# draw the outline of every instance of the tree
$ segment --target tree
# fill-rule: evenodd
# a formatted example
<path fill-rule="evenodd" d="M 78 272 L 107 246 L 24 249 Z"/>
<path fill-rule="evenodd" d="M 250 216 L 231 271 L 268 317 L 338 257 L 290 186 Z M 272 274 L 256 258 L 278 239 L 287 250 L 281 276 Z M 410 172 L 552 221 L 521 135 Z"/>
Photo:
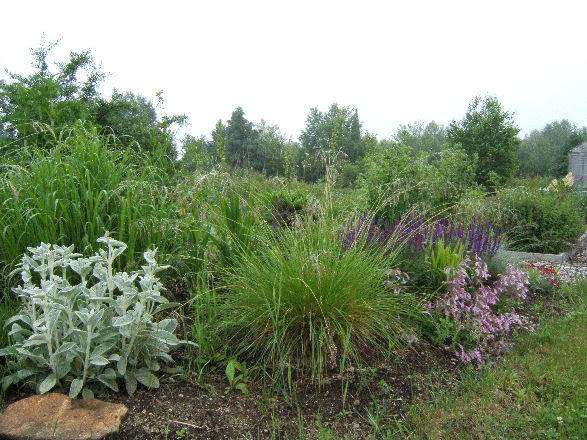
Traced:
<path fill-rule="evenodd" d="M 167 122 L 160 121 L 154 106 L 147 98 L 129 92 L 123 93 L 115 91 L 109 100 L 100 99 L 96 108 L 95 122 L 108 132 L 115 135 L 119 144 L 125 147 L 132 147 L 138 150 L 151 152 L 159 148 L 165 150 L 167 154 L 175 157 L 173 138 L 172 134 L 166 129 Z"/>
<path fill-rule="evenodd" d="M 282 175 L 285 171 L 285 159 L 289 160 L 289 151 L 284 152 L 287 141 L 285 137 L 280 131 L 278 126 L 268 124 L 263 120 L 256 128 L 258 135 L 258 139 L 257 161 L 251 165 L 257 171 L 262 172 L 267 175 Z"/>
<path fill-rule="evenodd" d="M 472 157 L 476 155 L 478 159 L 476 170 L 476 181 L 488 188 L 494 188 L 515 175 L 518 165 L 517 149 L 520 142 L 518 137 L 519 129 L 514 124 L 513 114 L 503 110 L 497 98 L 493 97 L 475 97 L 471 102 L 464 118 L 460 121 L 451 123 L 447 131 L 447 139 L 454 145 L 461 145 L 468 155 Z"/>
<path fill-rule="evenodd" d="M 209 168 L 212 162 L 210 152 L 209 143 L 203 136 L 196 138 L 191 135 L 186 135 L 182 142 L 181 150 L 183 154 L 179 162 L 181 168 L 191 172 Z"/>
<path fill-rule="evenodd" d="M 233 112 L 230 119 L 228 120 L 225 132 L 225 158 L 227 163 L 231 168 L 240 167 L 250 167 L 252 163 L 256 161 L 258 133 L 254 128 L 252 123 L 245 118 L 243 108 L 237 107 Z"/>
<path fill-rule="evenodd" d="M 214 155 L 214 159 L 216 163 L 221 164 L 225 163 L 226 160 L 225 155 L 226 145 L 225 147 L 226 139 L 225 141 L 226 133 L 226 129 L 224 125 L 221 120 L 218 120 L 212 133 L 212 139 Z"/>
<path fill-rule="evenodd" d="M 0 82 L 0 126 L 3 133 L 3 143 L 9 143 L 15 149 L 29 144 L 44 148 L 50 147 L 61 130 L 76 120 L 92 120 L 98 95 L 97 89 L 105 75 L 97 69 L 90 51 L 71 52 L 67 61 L 63 63 L 56 63 L 53 70 L 49 67 L 49 56 L 56 43 L 51 43 L 31 51 L 33 58 L 32 66 L 34 70 L 29 76 L 9 72 L 9 81 Z"/>
<path fill-rule="evenodd" d="M 341 107 L 336 104 L 332 104 L 327 112 L 322 112 L 312 107 L 306 121 L 306 126 L 300 137 L 303 153 L 303 160 L 301 166 L 303 179 L 310 181 L 317 181 L 325 176 L 325 167 L 322 160 L 326 156 L 344 158 L 352 163 L 358 162 L 364 155 L 364 146 L 361 135 L 361 126 L 357 110 L 351 107 Z"/>
<path fill-rule="evenodd" d="M 568 154 L 570 150 L 582 142 L 587 140 L 587 127 L 578 128 L 576 125 L 565 119 L 559 121 L 555 121 L 548 124 L 540 130 L 534 130 L 523 139 L 520 145 L 518 153 L 520 168 L 520 175 L 525 176 L 545 176 L 558 177 L 566 174 L 568 167 Z"/>
<path fill-rule="evenodd" d="M 182 124 L 187 118 L 183 115 L 158 115 L 155 106 L 143 96 L 115 91 L 109 100 L 99 95 L 98 88 L 105 75 L 96 67 L 91 51 L 71 52 L 67 61 L 50 63 L 49 58 L 55 44 L 48 44 L 32 51 L 34 72 L 28 76 L 9 72 L 9 81 L 0 81 L 0 146 L 9 144 L 13 151 L 30 144 L 40 148 L 51 148 L 62 130 L 66 129 L 79 121 L 96 126 L 108 134 L 114 134 L 117 139 L 116 145 L 134 148 L 175 159 L 174 135 L 172 129 L 177 124 Z M 159 106 L 164 102 L 160 92 L 157 96 Z"/>
<path fill-rule="evenodd" d="M 446 142 L 446 131 L 444 126 L 433 121 L 426 124 L 422 122 L 418 121 L 404 125 L 400 125 L 394 137 L 395 141 L 411 147 L 415 153 L 425 152 L 432 153 L 439 153 Z"/>

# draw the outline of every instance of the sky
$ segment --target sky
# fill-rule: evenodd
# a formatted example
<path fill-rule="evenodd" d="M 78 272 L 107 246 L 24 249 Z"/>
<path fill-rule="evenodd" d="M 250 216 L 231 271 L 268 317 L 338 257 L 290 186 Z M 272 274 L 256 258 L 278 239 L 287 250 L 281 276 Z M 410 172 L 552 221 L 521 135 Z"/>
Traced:
<path fill-rule="evenodd" d="M 185 130 L 194 135 L 209 134 L 218 119 L 227 120 L 235 106 L 243 106 L 247 119 L 279 125 L 285 134 L 297 140 L 311 106 L 325 110 L 332 102 L 357 107 L 364 129 L 383 138 L 392 136 L 399 124 L 433 120 L 444 124 L 463 117 L 469 102 L 475 95 L 497 95 L 506 110 L 512 111 L 523 134 L 564 117 L 579 125 L 587 125 L 587 1 L 574 1 L 474 1 L 342 1 L 256 1 L 128 1 L 40 1 L 15 0 L 2 2 L 0 26 L 0 69 L 27 73 L 31 61 L 29 49 L 38 46 L 44 34 L 46 40 L 62 39 L 56 54 L 57 59 L 73 50 L 91 49 L 103 70 L 110 73 L 102 90 L 107 95 L 114 89 L 139 93 L 153 99 L 157 91 L 164 90 L 167 113 L 188 115 L 190 124 Z"/>

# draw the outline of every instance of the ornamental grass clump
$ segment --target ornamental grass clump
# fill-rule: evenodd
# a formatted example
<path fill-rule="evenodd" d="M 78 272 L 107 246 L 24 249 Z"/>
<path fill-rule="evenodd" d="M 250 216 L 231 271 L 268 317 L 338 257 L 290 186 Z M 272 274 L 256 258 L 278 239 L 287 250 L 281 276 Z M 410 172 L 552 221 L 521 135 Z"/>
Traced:
<path fill-rule="evenodd" d="M 506 271 L 498 276 L 494 283 L 489 284 L 489 273 L 486 265 L 478 255 L 473 254 L 462 261 L 453 277 L 447 281 L 447 292 L 434 303 L 427 306 L 432 313 L 437 313 L 439 322 L 448 319 L 454 324 L 453 332 L 461 337 L 453 338 L 455 353 L 462 362 L 483 362 L 488 355 L 498 355 L 510 346 L 510 336 L 516 327 L 530 327 L 528 319 L 516 311 L 515 304 L 526 299 L 528 292 L 528 278 L 525 272 L 511 265 L 507 266 Z"/>
<path fill-rule="evenodd" d="M 340 245 L 337 227 L 323 219 L 317 222 L 309 222 L 296 229 L 286 229 L 278 236 L 263 245 L 260 251 L 242 258 L 228 279 L 229 290 L 223 307 L 224 327 L 228 342 L 241 359 L 253 360 L 277 380 L 301 376 L 319 382 L 329 370 L 343 371 L 350 365 L 360 364 L 367 355 L 380 354 L 397 344 L 401 334 L 409 332 L 410 319 L 420 312 L 414 297 L 400 289 L 389 274 L 389 270 L 394 268 L 394 254 L 375 249 L 356 247 L 346 250 Z"/>
<path fill-rule="evenodd" d="M 84 398 L 91 398 L 96 387 L 106 387 L 114 391 L 119 391 L 119 379 L 124 380 L 127 392 L 132 395 L 139 383 L 151 388 L 160 386 L 156 374 L 164 364 L 174 362 L 169 352 L 181 343 L 174 334 L 177 324 L 175 319 L 156 319 L 160 312 L 174 306 L 161 293 L 164 289 L 156 274 L 167 267 L 156 264 L 154 249 L 144 253 L 145 263 L 139 271 L 130 273 L 114 271 L 115 261 L 126 249 L 125 244 L 106 235 L 97 240 L 104 247 L 88 259 L 75 252 L 73 247 L 44 244 L 34 248 L 28 248 L 30 255 L 24 255 L 19 268 L 23 285 L 13 289 L 23 303 L 20 311 L 6 322 L 13 344 L 1 350 L 0 355 L 7 359 L 7 365 L 11 373 L 2 379 L 3 389 L 21 382 L 34 387 L 38 393 L 45 393 L 56 387 L 68 390 L 72 399 L 82 394 Z"/>

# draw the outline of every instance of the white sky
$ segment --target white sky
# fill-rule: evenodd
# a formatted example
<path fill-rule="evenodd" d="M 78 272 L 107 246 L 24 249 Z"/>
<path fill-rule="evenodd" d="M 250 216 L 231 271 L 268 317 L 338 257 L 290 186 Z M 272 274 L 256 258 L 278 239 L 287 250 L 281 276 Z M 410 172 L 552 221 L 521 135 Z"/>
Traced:
<path fill-rule="evenodd" d="M 235 106 L 242 105 L 249 120 L 278 124 L 284 132 L 297 139 L 310 107 L 326 108 L 331 102 L 356 106 L 366 129 L 384 138 L 392 135 L 399 123 L 433 119 L 443 123 L 462 118 L 470 99 L 477 94 L 495 94 L 508 110 L 515 111 L 517 124 L 526 132 L 557 119 L 567 118 L 580 125 L 587 125 L 587 1 L 364 1 L 170 1 L 41 1 L 9 0 L 0 5 L 0 68 L 25 72 L 30 62 L 28 49 L 39 45 L 43 32 L 50 41 L 62 37 L 61 51 L 91 49 L 104 70 L 111 73 L 106 87 L 137 92 L 153 98 L 156 91 L 164 89 L 168 113 L 186 113 L 190 119 L 189 133 L 208 135 L 218 118 L 227 119 Z"/>

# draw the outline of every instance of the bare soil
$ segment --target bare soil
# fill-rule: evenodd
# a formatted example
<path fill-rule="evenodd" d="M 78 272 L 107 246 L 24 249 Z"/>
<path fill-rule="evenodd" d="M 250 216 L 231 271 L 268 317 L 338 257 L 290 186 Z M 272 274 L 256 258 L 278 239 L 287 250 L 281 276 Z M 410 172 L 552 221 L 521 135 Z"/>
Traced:
<path fill-rule="evenodd" d="M 451 359 L 442 351 L 423 346 L 409 349 L 389 364 L 367 370 L 355 371 L 346 377 L 335 375 L 327 379 L 322 386 L 297 384 L 297 392 L 288 398 L 258 384 L 249 384 L 249 395 L 244 395 L 238 391 L 228 389 L 224 377 L 211 377 L 203 384 L 184 380 L 176 381 L 169 379 L 157 390 L 140 389 L 131 397 L 121 394 L 117 396 L 108 396 L 110 400 L 126 404 L 129 408 L 129 414 L 123 423 L 118 439 L 201 439 L 270 438 L 299 437 L 302 429 L 305 438 L 315 438 L 320 427 L 326 427 L 341 436 L 359 439 L 365 438 L 373 431 L 367 413 L 377 405 L 385 421 L 401 419 L 405 408 L 415 395 L 425 392 L 426 383 L 425 376 L 432 371 L 445 371 L 444 377 L 452 377 L 457 369 Z"/>

